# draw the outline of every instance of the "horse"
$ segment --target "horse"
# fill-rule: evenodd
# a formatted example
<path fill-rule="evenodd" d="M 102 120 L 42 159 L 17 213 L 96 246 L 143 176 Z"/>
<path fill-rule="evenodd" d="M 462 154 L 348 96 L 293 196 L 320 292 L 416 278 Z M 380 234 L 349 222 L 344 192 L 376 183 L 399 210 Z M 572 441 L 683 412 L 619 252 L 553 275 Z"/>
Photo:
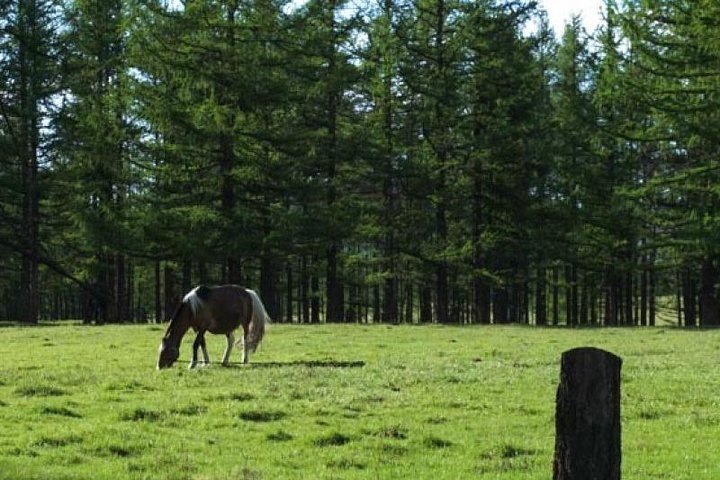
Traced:
<path fill-rule="evenodd" d="M 198 349 L 202 348 L 205 365 L 210 363 L 204 336 L 206 332 L 227 335 L 227 344 L 222 361 L 222 366 L 227 366 L 234 341 L 234 331 L 242 325 L 243 363 L 248 364 L 250 352 L 254 352 L 264 337 L 266 325 L 271 321 L 257 293 L 237 285 L 205 286 L 201 284 L 186 294 L 171 318 L 169 324 L 160 344 L 157 368 L 161 369 L 169 367 L 178 359 L 181 341 L 186 332 L 191 328 L 196 332 L 193 348 L 192 360 L 189 365 L 190 370 L 196 366 Z"/>

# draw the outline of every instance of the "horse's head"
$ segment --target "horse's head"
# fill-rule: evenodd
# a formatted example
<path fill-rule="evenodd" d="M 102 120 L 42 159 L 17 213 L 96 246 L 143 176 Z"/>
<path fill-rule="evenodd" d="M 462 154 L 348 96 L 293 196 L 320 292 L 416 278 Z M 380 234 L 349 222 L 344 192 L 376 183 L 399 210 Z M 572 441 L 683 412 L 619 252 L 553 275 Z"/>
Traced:
<path fill-rule="evenodd" d="M 159 356 L 157 366 L 158 369 L 169 368 L 178 359 L 179 355 L 179 348 L 173 345 L 168 338 L 163 338 L 160 345 L 159 352 Z"/>
<path fill-rule="evenodd" d="M 159 354 L 157 368 L 161 369 L 170 367 L 179 358 L 179 350 L 182 338 L 189 328 L 190 317 L 186 302 L 182 301 L 179 305 L 171 318 L 167 329 L 159 347 Z"/>

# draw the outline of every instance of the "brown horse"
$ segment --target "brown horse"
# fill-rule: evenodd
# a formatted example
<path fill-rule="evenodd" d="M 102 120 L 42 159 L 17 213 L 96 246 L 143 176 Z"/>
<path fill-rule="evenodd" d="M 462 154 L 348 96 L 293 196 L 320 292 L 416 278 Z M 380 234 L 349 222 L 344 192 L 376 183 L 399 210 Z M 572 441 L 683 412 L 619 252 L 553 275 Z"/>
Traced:
<path fill-rule="evenodd" d="M 186 332 L 191 328 L 197 333 L 193 346 L 193 353 L 189 368 L 194 368 L 197 363 L 198 348 L 202 348 L 205 363 L 210 364 L 204 336 L 206 332 L 217 334 L 226 334 L 227 344 L 223 357 L 222 364 L 227 367 L 234 340 L 234 331 L 242 325 L 243 331 L 243 363 L 248 363 L 250 351 L 254 352 L 263 338 L 266 325 L 270 320 L 260 299 L 254 291 L 235 285 L 210 286 L 198 286 L 187 294 L 173 315 L 161 343 L 157 368 L 168 368 L 178 359 L 181 341 Z"/>

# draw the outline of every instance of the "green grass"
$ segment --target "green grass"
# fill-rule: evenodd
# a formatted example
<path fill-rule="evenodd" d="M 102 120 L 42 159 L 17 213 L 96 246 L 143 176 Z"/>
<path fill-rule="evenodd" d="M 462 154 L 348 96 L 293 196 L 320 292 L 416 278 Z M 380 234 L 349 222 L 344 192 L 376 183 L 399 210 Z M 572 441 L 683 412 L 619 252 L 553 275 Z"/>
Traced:
<path fill-rule="evenodd" d="M 673 329 L 542 329 L 518 327 L 364 326 L 273 326 L 251 365 L 223 368 L 217 365 L 188 372 L 185 361 L 161 373 L 155 370 L 157 347 L 164 328 L 158 326 L 86 326 L 0 327 L 0 479 L 414 479 L 550 479 L 554 439 L 554 400 L 562 351 L 585 344 L 607 349 L 622 357 L 623 479 L 720 479 L 720 331 L 685 331 Z M 212 360 L 219 360 L 225 343 L 224 337 L 207 336 Z M 189 360 L 190 336 L 183 343 L 181 359 Z"/>

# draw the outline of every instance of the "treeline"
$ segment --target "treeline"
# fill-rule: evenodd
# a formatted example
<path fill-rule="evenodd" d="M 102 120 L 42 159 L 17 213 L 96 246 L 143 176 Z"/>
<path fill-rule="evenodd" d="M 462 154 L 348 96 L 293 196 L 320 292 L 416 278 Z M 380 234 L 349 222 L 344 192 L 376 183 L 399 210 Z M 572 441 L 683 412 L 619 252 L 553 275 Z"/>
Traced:
<path fill-rule="evenodd" d="M 0 320 L 83 318 L 87 322 L 153 321 L 168 317 L 183 292 L 200 283 L 238 283 L 257 289 L 275 321 L 495 323 L 646 325 L 668 320 L 689 326 L 719 324 L 720 191 L 718 154 L 720 139 L 720 4 L 699 0 L 693 9 L 681 0 L 606 0 L 603 27 L 586 33 L 577 17 L 557 37 L 534 0 L 495 0 L 312 0 L 302 3 L 279 0 L 0 0 Z"/>

